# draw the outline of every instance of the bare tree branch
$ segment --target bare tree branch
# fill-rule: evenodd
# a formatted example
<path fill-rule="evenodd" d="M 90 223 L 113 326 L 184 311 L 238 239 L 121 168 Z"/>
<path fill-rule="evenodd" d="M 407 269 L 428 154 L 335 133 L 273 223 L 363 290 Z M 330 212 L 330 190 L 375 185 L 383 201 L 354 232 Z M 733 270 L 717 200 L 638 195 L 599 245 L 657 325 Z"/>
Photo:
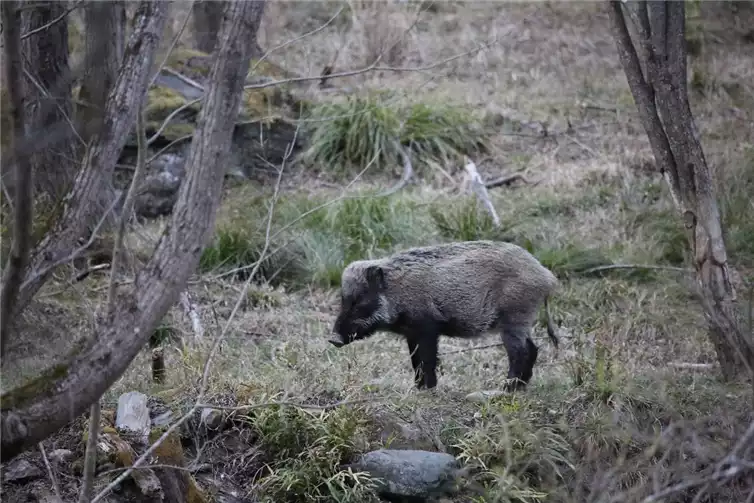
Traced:
<path fill-rule="evenodd" d="M 31 36 L 50 28 L 50 27 L 66 18 L 69 14 L 80 7 L 84 4 L 84 0 L 80 0 L 67 9 L 61 14 L 57 17 L 45 24 L 41 26 L 31 30 L 21 35 L 20 39 L 23 40 Z"/>
<path fill-rule="evenodd" d="M 62 216 L 34 250 L 24 283 L 20 290 L 18 303 L 14 315 L 24 308 L 49 277 L 50 265 L 69 255 L 89 226 L 103 209 L 93 203 L 108 187 L 116 162 L 134 122 L 137 106 L 145 89 L 151 63 L 165 23 L 167 3 L 142 1 L 136 11 L 133 30 L 124 54 L 121 70 L 105 105 L 105 120 L 101 129 L 93 136 L 91 146 L 87 151 L 71 192 L 67 197 L 67 202 Z"/>
<path fill-rule="evenodd" d="M 10 135 L 10 149 L 15 168 L 15 179 L 13 234 L 13 242 L 8 263 L 3 275 L 2 296 L 0 307 L 0 354 L 5 355 L 10 326 L 13 320 L 12 314 L 17 304 L 21 281 L 28 262 L 31 245 L 32 215 L 33 210 L 32 171 L 28 157 L 13 155 L 15 141 L 26 138 L 26 131 L 22 90 L 22 63 L 19 33 L 20 29 L 20 15 L 17 1 L 8 1 L 2 3 L 2 19 L 4 31 L 4 42 L 6 55 L 4 63 L 6 73 L 13 129 Z"/>
<path fill-rule="evenodd" d="M 116 308 L 98 321 L 91 346 L 73 354 L 70 362 L 41 377 L 34 384 L 39 391 L 30 396 L 14 389 L 4 394 L 2 404 L 2 438 L 0 442 L 0 460 L 5 461 L 56 430 L 84 411 L 122 374 L 147 341 L 157 325 L 184 287 L 189 276 L 196 267 L 204 245 L 212 232 L 221 192 L 225 162 L 231 145 L 233 127 L 238 113 L 244 79 L 249 67 L 249 46 L 253 35 L 249 18 L 254 15 L 251 2 L 227 2 L 225 21 L 209 78 L 210 82 L 187 161 L 187 177 L 181 185 L 171 223 L 160 240 L 150 261 L 137 275 L 133 286 L 123 292 L 116 292 Z M 161 25 L 155 18 L 164 18 L 164 2 L 144 2 L 139 8 L 144 20 L 137 19 L 135 33 L 126 52 L 126 61 L 138 52 L 136 47 L 152 46 L 158 37 L 153 30 Z M 139 82 L 142 96 L 147 80 L 147 71 L 131 71 L 132 82 Z M 107 103 L 115 101 L 128 71 L 123 71 Z M 134 98 L 127 101 L 132 109 L 142 100 Z M 149 26 L 151 35 L 136 43 Z M 110 110 L 106 124 L 112 123 L 112 115 L 119 110 Z"/>

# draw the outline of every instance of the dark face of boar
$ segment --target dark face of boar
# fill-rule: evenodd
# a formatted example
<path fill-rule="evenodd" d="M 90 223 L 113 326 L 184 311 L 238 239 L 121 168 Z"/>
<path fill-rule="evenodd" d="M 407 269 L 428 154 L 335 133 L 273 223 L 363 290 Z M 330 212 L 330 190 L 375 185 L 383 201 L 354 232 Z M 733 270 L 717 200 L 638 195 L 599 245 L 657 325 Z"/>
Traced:
<path fill-rule="evenodd" d="M 337 337 L 330 339 L 329 342 L 337 347 L 341 347 L 357 340 L 363 339 L 372 335 L 386 323 L 385 302 L 381 295 L 385 287 L 385 281 L 384 274 L 381 268 L 375 266 L 367 269 L 364 279 L 354 283 L 343 283 L 341 290 L 341 307 L 333 327 L 333 332 Z"/>

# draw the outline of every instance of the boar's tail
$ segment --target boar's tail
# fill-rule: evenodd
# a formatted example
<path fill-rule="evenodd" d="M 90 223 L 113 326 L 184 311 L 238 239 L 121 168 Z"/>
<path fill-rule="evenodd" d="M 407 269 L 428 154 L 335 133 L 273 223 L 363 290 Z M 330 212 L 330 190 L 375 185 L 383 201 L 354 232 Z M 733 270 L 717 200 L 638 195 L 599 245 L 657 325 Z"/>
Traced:
<path fill-rule="evenodd" d="M 546 296 L 544 300 L 544 306 L 547 319 L 547 331 L 548 335 L 557 351 L 559 344 L 559 340 L 556 333 L 551 317 L 548 302 L 549 296 Z"/>

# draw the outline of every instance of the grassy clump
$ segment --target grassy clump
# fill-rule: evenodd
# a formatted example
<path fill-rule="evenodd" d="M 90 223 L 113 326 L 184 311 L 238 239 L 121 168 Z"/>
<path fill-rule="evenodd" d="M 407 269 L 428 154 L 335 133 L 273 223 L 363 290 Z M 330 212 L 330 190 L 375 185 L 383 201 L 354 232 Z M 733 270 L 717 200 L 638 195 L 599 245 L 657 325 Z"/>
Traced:
<path fill-rule="evenodd" d="M 358 409 L 342 407 L 328 412 L 313 414 L 298 408 L 277 406 L 263 409 L 247 419 L 259 440 L 259 446 L 265 454 L 267 471 L 255 484 L 253 491 L 259 493 L 262 502 L 312 502 L 355 501 L 364 502 L 377 501 L 374 482 L 365 472 L 341 471 L 341 465 L 352 460 L 361 448 L 368 446 L 369 420 L 365 413 Z"/>
<path fill-rule="evenodd" d="M 259 278 L 275 285 L 284 283 L 295 288 L 313 284 L 328 288 L 339 285 L 341 270 L 351 261 L 379 256 L 398 247 L 422 242 L 427 233 L 420 230 L 427 227 L 415 210 L 416 204 L 409 196 L 373 197 L 363 196 L 334 201 L 321 197 L 289 197 L 277 203 L 271 226 L 271 239 L 266 256 L 258 271 Z M 267 218 L 266 198 L 243 199 L 245 204 L 229 208 L 221 220 L 212 243 L 204 250 L 200 262 L 200 270 L 204 272 L 228 271 L 244 268 L 234 276 L 244 279 L 260 258 L 265 242 Z"/>
<path fill-rule="evenodd" d="M 472 115 L 461 108 L 449 105 L 421 103 L 405 106 L 390 102 L 389 97 L 381 98 L 381 94 L 371 94 L 364 96 L 352 96 L 341 102 L 326 103 L 313 107 L 310 118 L 315 120 L 308 150 L 305 154 L 307 158 L 332 170 L 351 173 L 362 171 L 372 160 L 377 170 L 402 165 L 400 147 L 407 147 L 412 141 L 411 153 L 415 169 L 422 163 L 443 162 L 463 154 L 480 151 L 486 147 L 487 135 Z"/>

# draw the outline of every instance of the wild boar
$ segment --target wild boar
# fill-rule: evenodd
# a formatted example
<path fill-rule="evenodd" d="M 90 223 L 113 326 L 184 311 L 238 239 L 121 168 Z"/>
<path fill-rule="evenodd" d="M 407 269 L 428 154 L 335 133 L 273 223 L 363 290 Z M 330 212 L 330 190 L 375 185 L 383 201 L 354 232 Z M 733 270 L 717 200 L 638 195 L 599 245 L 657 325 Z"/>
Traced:
<path fill-rule="evenodd" d="M 407 342 L 417 387 L 430 389 L 437 385 L 438 340 L 440 335 L 464 338 L 475 338 L 493 330 L 500 330 L 509 363 L 507 390 L 523 388 L 530 381 L 539 350 L 529 335 L 538 311 L 543 302 L 547 316 L 547 332 L 554 346 L 558 348 L 558 340 L 550 317 L 548 298 L 559 283 L 554 274 L 522 247 L 509 243 L 489 241 L 466 241 L 407 249 L 381 259 L 353 261 L 343 270 L 341 281 L 341 306 L 333 327 L 334 338 L 328 340 L 337 348 L 368 337 L 381 330 L 401 335 Z"/>

